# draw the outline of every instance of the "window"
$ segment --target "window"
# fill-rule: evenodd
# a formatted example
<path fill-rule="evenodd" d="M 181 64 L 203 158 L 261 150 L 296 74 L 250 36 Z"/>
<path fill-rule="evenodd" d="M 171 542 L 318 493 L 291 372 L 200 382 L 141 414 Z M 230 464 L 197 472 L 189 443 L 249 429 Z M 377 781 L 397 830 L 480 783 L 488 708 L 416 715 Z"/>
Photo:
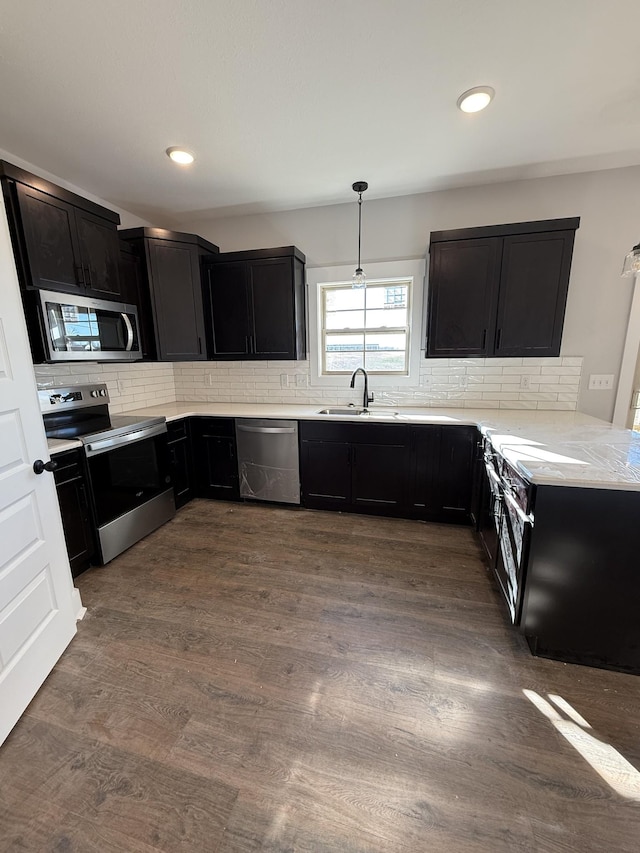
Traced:
<path fill-rule="evenodd" d="M 369 282 L 362 288 L 353 288 L 350 283 L 320 283 L 322 375 L 349 374 L 359 367 L 363 367 L 371 374 L 394 374 L 407 375 L 409 371 L 411 279 L 393 281 L 376 280 Z"/>
<path fill-rule="evenodd" d="M 366 263 L 367 288 L 352 288 L 353 266 L 307 267 L 309 356 L 310 385 L 334 390 L 348 387 L 348 377 L 356 367 L 363 367 L 375 376 L 375 388 L 413 388 L 419 385 L 421 350 L 424 345 L 422 329 L 425 261 L 421 258 Z"/>

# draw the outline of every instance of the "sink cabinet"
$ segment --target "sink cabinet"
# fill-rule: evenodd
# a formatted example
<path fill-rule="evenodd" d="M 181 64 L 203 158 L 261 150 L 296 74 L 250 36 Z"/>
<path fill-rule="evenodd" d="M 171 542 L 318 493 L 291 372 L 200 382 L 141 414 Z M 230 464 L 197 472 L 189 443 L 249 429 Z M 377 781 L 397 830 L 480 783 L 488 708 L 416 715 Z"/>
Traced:
<path fill-rule="evenodd" d="M 313 422 L 301 421 L 299 428 L 301 444 L 301 483 L 303 504 L 310 508 L 339 510 L 388 515 L 403 515 L 405 511 L 405 474 L 408 456 L 408 426 L 395 425 Z"/>
<path fill-rule="evenodd" d="M 123 301 L 119 272 L 119 245 L 117 227 L 121 219 L 118 214 L 8 163 L 0 160 L 0 175 L 20 282 L 25 289 L 38 288 L 108 300 Z"/>
<path fill-rule="evenodd" d="M 469 523 L 470 516 L 473 463 L 477 431 L 473 426 L 409 426 L 402 424 L 370 424 L 316 422 L 300 421 L 302 501 L 309 508 L 338 510 L 462 523 Z"/>
<path fill-rule="evenodd" d="M 431 234 L 430 245 L 426 357 L 486 356 L 505 357 L 559 356 L 575 232 L 579 225 L 579 217 L 435 232 Z"/>
<path fill-rule="evenodd" d="M 204 270 L 205 301 L 208 353 L 211 360 L 297 360 L 306 356 L 304 285 L 305 256 L 294 246 L 269 249 L 219 254 L 206 259 Z"/>

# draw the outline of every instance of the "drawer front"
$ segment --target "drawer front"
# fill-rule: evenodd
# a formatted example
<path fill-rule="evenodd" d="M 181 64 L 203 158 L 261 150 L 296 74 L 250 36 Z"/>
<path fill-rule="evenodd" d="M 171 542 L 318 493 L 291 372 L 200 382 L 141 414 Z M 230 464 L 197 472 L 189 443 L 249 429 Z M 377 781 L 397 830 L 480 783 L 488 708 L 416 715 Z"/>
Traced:
<path fill-rule="evenodd" d="M 344 442 L 355 444 L 405 445 L 408 440 L 408 426 L 398 424 L 356 423 L 333 423 L 322 421 L 300 421 L 299 427 L 301 440 L 310 440 Z"/>
<path fill-rule="evenodd" d="M 233 437 L 235 440 L 235 420 L 231 418 L 201 417 L 196 417 L 191 419 L 191 426 L 194 435 L 201 436 Z"/>
<path fill-rule="evenodd" d="M 57 466 L 54 472 L 54 478 L 56 486 L 74 479 L 82 478 L 84 476 L 83 463 L 83 454 L 81 450 L 73 450 L 53 455 L 52 459 Z"/>
<path fill-rule="evenodd" d="M 167 422 L 168 441 L 170 442 L 186 438 L 187 436 L 187 419 L 183 418 L 181 419 Z"/>

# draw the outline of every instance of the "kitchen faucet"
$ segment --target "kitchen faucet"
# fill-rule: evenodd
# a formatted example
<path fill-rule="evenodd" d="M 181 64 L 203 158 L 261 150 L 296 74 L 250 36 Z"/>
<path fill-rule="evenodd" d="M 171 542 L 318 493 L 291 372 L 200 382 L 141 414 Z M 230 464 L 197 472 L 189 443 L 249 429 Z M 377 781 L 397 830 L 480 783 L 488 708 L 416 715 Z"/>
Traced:
<path fill-rule="evenodd" d="M 366 372 L 363 368 L 359 367 L 353 373 L 351 377 L 350 384 L 351 389 L 355 387 L 355 380 L 356 376 L 359 372 L 363 374 L 364 380 L 363 407 L 366 411 L 368 404 L 374 401 L 374 394 L 369 395 L 368 386 L 368 376 Z"/>

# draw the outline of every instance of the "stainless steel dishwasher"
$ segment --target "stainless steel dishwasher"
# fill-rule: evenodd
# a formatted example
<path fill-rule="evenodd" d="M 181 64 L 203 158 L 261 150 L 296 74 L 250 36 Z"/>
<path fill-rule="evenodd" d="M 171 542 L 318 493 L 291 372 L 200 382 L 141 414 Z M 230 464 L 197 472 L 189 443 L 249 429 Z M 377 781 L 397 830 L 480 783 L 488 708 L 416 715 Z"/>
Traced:
<path fill-rule="evenodd" d="M 298 426 L 297 421 L 252 419 L 236 419 L 236 433 L 241 497 L 253 499 L 293 504 L 300 504 L 299 455 L 298 446 Z"/>

